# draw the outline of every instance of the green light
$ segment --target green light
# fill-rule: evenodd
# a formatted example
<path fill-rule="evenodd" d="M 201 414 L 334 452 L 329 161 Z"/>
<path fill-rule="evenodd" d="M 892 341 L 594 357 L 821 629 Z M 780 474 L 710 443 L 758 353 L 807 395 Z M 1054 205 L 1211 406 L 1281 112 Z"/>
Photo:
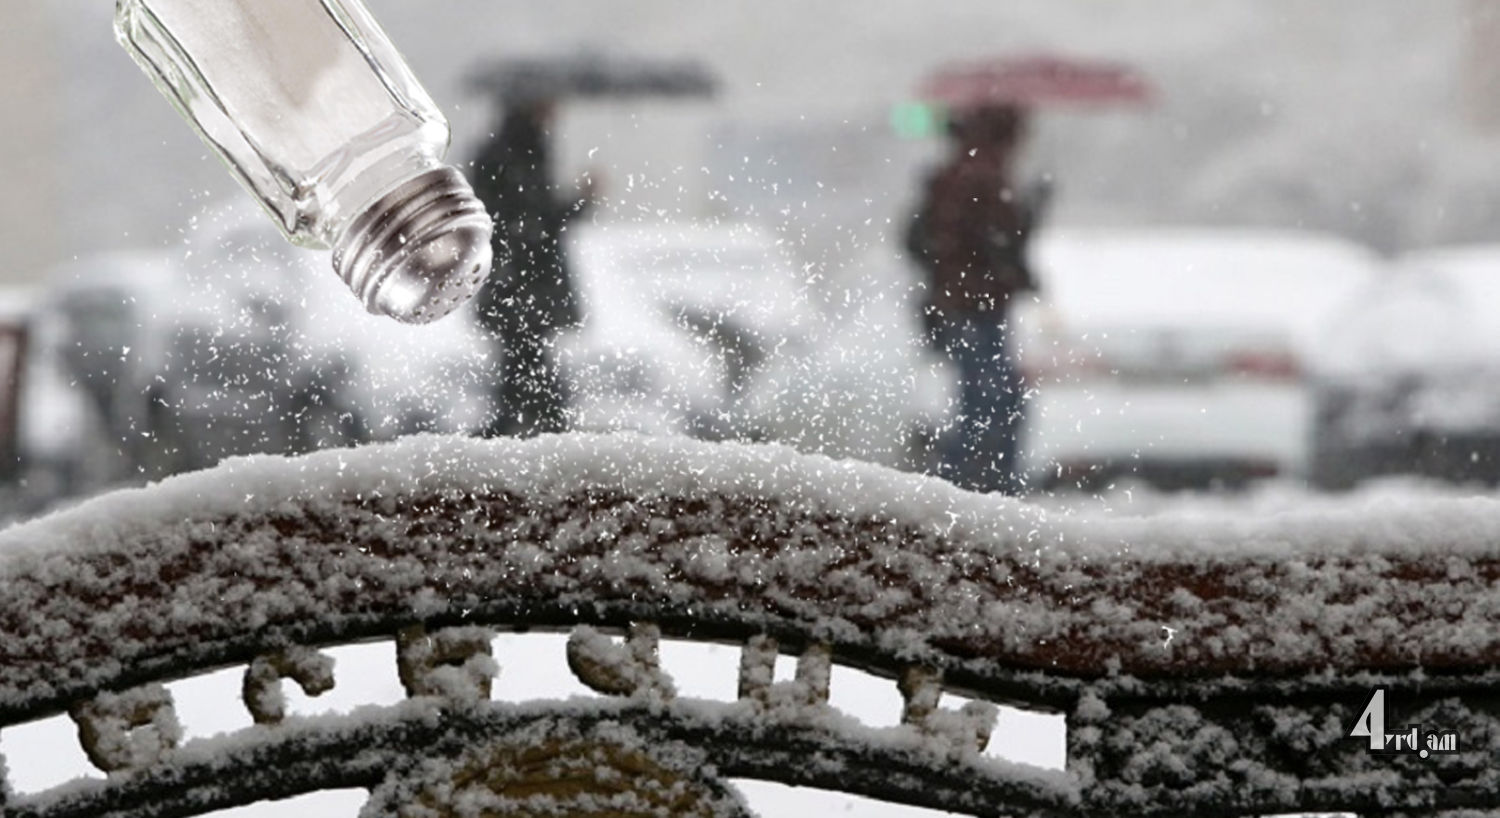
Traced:
<path fill-rule="evenodd" d="M 899 137 L 907 139 L 920 139 L 933 137 L 942 133 L 945 125 L 944 111 L 938 106 L 920 102 L 904 102 L 892 106 L 890 119 L 893 130 Z"/>

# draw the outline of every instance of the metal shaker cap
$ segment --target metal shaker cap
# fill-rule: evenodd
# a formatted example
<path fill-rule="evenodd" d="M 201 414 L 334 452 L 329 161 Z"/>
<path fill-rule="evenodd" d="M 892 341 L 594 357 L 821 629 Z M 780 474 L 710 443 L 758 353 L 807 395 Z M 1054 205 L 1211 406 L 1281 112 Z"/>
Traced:
<path fill-rule="evenodd" d="M 371 313 L 386 315 L 406 323 L 418 324 L 432 322 L 456 310 L 478 291 L 492 267 L 492 221 L 459 170 L 445 166 L 421 173 L 380 198 L 354 219 L 333 250 L 334 269 Z"/>

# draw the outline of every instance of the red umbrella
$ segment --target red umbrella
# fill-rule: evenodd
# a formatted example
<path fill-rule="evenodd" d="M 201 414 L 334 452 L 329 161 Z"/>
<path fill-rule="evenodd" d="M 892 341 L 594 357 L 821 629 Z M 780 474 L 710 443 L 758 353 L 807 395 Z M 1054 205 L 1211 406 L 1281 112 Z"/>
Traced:
<path fill-rule="evenodd" d="M 923 100 L 958 109 L 1003 105 L 1032 106 L 1064 104 L 1144 104 L 1150 101 L 1150 90 L 1144 78 L 1132 68 L 1118 63 L 1079 61 L 1048 56 L 1033 56 L 1021 58 L 1002 58 L 950 64 L 942 67 L 924 81 L 919 92 Z"/>

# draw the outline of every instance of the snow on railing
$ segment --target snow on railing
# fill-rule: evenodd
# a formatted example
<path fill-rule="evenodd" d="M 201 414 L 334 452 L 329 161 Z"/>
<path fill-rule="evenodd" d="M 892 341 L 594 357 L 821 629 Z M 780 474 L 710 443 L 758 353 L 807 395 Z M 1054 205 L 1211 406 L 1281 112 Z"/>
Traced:
<path fill-rule="evenodd" d="M 1255 519 L 1062 517 L 1013 500 L 962 493 L 938 481 L 776 449 L 638 438 L 573 436 L 521 442 L 425 437 L 362 450 L 242 460 L 146 489 L 116 493 L 0 536 L 0 728 L 68 711 L 91 760 L 112 776 L 0 801 L 5 816 L 190 814 L 326 788 L 367 787 L 378 811 L 439 810 L 460 791 L 503 809 L 529 793 L 701 815 L 743 815 L 738 798 L 714 776 L 762 778 L 971 814 L 1246 814 L 1302 810 L 1423 811 L 1500 806 L 1500 503 L 1458 500 Z M 490 701 L 490 636 L 502 628 L 569 628 L 568 667 L 606 699 L 510 705 Z M 313 695 L 334 683 L 322 646 L 392 638 L 407 704 L 340 717 L 288 718 L 279 686 L 288 678 Z M 241 734 L 182 745 L 166 681 L 233 664 L 246 666 L 242 698 L 258 726 Z M 1068 724 L 1068 766 L 1061 774 L 982 756 L 994 731 L 994 702 L 1063 712 Z M 681 698 L 656 656 L 662 635 L 740 644 L 739 700 L 725 704 Z M 838 662 L 891 678 L 904 702 L 900 727 L 868 728 L 829 706 L 830 667 Z M 578 770 L 602 768 L 632 785 L 570 789 Z M 774 682 L 771 665 L 782 650 L 801 655 L 793 680 Z M 937 706 L 944 689 L 975 699 L 958 712 Z M 1357 729 L 1403 737 L 1374 753 Z"/>

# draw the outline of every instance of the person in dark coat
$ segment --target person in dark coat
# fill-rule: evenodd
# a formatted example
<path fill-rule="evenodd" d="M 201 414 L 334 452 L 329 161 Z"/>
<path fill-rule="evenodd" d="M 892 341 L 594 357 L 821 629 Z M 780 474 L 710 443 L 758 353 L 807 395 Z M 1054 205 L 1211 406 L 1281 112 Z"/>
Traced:
<path fill-rule="evenodd" d="M 491 435 L 526 435 L 566 429 L 567 392 L 558 374 L 551 347 L 559 332 L 579 324 L 581 314 L 562 246 L 566 225 L 585 211 L 592 197 L 588 191 L 582 196 L 558 196 L 550 167 L 550 127 L 554 106 L 550 101 L 532 101 L 508 105 L 500 129 L 475 158 L 474 190 L 496 221 L 493 240 L 496 269 L 477 296 L 479 321 L 497 342 L 501 364 L 497 389 L 497 415 L 487 432 Z"/>
<path fill-rule="evenodd" d="M 993 106 L 956 113 L 950 123 L 951 155 L 930 177 L 907 236 L 907 249 L 925 273 L 926 298 L 923 313 L 931 341 L 955 361 L 962 389 L 956 428 L 943 447 L 939 473 L 970 490 L 1019 493 L 1020 487 L 1016 466 L 1016 438 L 1022 418 L 1022 384 L 1007 341 L 1006 323 L 1010 302 L 1019 294 L 1036 288 L 1025 252 L 1040 202 L 1025 203 L 1010 181 L 1014 156 L 1024 134 L 1025 112 L 1013 106 Z"/>

